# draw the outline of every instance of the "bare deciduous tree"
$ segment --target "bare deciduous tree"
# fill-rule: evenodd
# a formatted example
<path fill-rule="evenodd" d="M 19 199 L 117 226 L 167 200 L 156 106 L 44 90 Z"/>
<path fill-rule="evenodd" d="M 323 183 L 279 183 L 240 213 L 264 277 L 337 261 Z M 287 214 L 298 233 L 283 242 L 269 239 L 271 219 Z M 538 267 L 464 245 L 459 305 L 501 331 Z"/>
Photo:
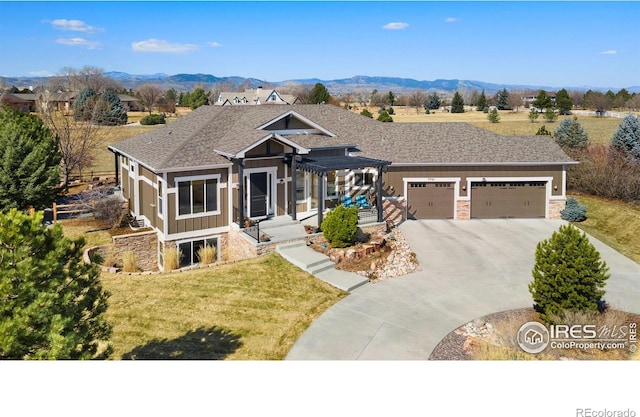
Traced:
<path fill-rule="evenodd" d="M 427 92 L 422 90 L 416 89 L 410 95 L 410 101 L 411 105 L 415 107 L 416 111 L 416 114 L 419 114 L 421 110 L 424 106 L 424 102 L 425 102 L 428 96 Z"/>
<path fill-rule="evenodd" d="M 510 91 L 509 94 L 507 101 L 508 106 L 512 109 L 512 111 L 518 112 L 519 107 L 523 105 L 523 94 L 525 94 L 521 91 Z"/>
<path fill-rule="evenodd" d="M 77 172 L 81 174 L 83 169 L 90 167 L 93 162 L 95 151 L 105 138 L 105 131 L 99 126 L 93 124 L 89 121 L 75 121 L 70 110 L 64 111 L 56 109 L 47 96 L 52 93 L 45 90 L 38 97 L 37 108 L 43 121 L 51 130 L 58 139 L 61 156 L 61 160 L 64 186 L 68 186 L 72 173 Z"/>
<path fill-rule="evenodd" d="M 66 91 L 73 91 L 77 92 L 88 87 L 94 89 L 98 94 L 107 90 L 112 90 L 116 91 L 122 89 L 122 86 L 116 81 L 104 75 L 104 70 L 93 66 L 86 66 L 79 70 L 69 67 L 62 68 L 59 75 L 52 77 L 50 84 L 54 92 L 58 89 L 62 89 Z M 57 89 L 54 85 L 58 85 Z"/>
<path fill-rule="evenodd" d="M 151 84 L 143 84 L 138 88 L 137 93 L 139 99 L 144 108 L 151 114 L 154 106 L 162 96 L 162 91 L 158 86 Z"/>

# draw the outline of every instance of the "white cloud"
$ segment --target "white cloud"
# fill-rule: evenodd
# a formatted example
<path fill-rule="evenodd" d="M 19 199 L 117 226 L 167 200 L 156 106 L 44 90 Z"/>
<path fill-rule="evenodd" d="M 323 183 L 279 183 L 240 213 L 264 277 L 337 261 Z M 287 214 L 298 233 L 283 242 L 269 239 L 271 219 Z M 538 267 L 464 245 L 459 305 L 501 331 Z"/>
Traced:
<path fill-rule="evenodd" d="M 207 45 L 211 47 L 220 47 L 222 46 L 219 42 L 211 41 L 212 42 L 208 42 Z"/>
<path fill-rule="evenodd" d="M 72 46 L 81 47 L 91 50 L 96 50 L 101 49 L 101 43 L 96 41 L 90 41 L 83 38 L 76 37 L 72 38 L 60 38 L 56 40 L 56 43 L 68 46 Z"/>
<path fill-rule="evenodd" d="M 46 21 L 51 24 L 54 29 L 66 31 L 72 31 L 88 33 L 100 32 L 102 29 L 94 27 L 82 21 L 78 20 L 56 19 L 52 21 Z"/>
<path fill-rule="evenodd" d="M 385 24 L 382 29 L 391 30 L 401 30 L 406 29 L 409 25 L 408 23 L 400 22 L 392 22 Z"/>
<path fill-rule="evenodd" d="M 459 19 L 454 17 L 447 17 L 445 20 L 446 23 L 451 23 L 459 21 Z"/>
<path fill-rule="evenodd" d="M 614 55 L 618 53 L 618 51 L 616 50 L 606 50 L 599 53 L 601 55 Z"/>
<path fill-rule="evenodd" d="M 191 44 L 182 44 L 167 42 L 169 41 L 151 38 L 150 39 L 132 43 L 132 50 L 140 52 L 147 52 L 170 53 L 184 53 L 194 51 L 198 49 L 198 46 Z"/>

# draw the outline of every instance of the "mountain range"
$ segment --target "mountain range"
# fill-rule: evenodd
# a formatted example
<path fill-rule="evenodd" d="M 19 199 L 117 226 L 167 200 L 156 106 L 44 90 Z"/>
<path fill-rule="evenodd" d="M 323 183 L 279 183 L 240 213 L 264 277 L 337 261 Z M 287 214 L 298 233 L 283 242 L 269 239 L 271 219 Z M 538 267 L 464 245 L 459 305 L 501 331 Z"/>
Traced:
<path fill-rule="evenodd" d="M 619 88 L 598 87 L 590 86 L 574 86 L 554 87 L 539 85 L 521 85 L 489 83 L 480 81 L 454 79 L 418 80 L 407 78 L 357 75 L 349 78 L 329 80 L 323 80 L 315 78 L 289 80 L 277 82 L 268 82 L 270 86 L 276 87 L 290 83 L 305 84 L 322 83 L 333 95 L 362 90 L 392 91 L 396 93 L 406 93 L 417 89 L 427 91 L 448 92 L 476 90 L 483 90 L 488 94 L 493 94 L 505 88 L 510 91 L 515 90 L 539 90 L 556 91 L 562 88 L 569 90 L 586 91 L 590 89 L 605 92 L 609 90 L 617 92 Z M 241 86 L 255 88 L 262 85 L 266 82 L 255 78 L 246 78 L 237 76 L 225 77 L 219 77 L 208 74 L 180 74 L 170 75 L 159 73 L 153 74 L 137 75 L 113 71 L 104 73 L 104 75 L 118 81 L 124 88 L 136 90 L 140 85 L 148 83 L 156 85 L 163 89 L 173 88 L 179 91 L 190 91 L 199 86 L 209 88 L 217 84 L 224 84 L 235 89 Z M 21 88 L 46 84 L 48 77 L 0 77 L 5 86 L 14 86 Z M 640 93 L 640 86 L 625 87 L 630 92 Z"/>

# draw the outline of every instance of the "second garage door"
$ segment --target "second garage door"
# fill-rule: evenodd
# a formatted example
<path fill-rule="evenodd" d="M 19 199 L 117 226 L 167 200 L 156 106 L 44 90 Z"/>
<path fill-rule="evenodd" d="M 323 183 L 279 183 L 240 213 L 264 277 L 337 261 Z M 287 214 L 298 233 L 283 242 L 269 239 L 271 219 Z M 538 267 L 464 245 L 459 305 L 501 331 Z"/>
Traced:
<path fill-rule="evenodd" d="M 471 218 L 487 219 L 492 218 L 544 218 L 546 211 L 546 182 L 478 182 L 472 183 L 471 202 Z"/>
<path fill-rule="evenodd" d="M 442 182 L 410 182 L 408 185 L 408 217 L 415 219 L 449 219 L 454 217 L 454 184 Z"/>

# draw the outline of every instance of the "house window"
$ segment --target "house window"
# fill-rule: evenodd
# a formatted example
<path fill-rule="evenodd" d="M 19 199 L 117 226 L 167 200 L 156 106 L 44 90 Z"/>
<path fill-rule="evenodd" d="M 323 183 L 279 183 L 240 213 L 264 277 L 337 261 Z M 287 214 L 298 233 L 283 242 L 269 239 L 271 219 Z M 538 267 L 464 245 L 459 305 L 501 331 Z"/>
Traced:
<path fill-rule="evenodd" d="M 337 172 L 335 171 L 329 171 L 326 175 L 326 193 L 327 197 L 332 197 L 336 196 L 337 186 Z"/>
<path fill-rule="evenodd" d="M 218 214 L 218 188 L 219 178 L 203 178 L 205 179 L 178 180 L 178 216 L 184 216 L 211 213 Z"/>
<path fill-rule="evenodd" d="M 158 214 L 161 218 L 163 215 L 163 182 L 160 180 L 158 180 L 157 185 L 157 192 L 158 190 L 157 198 L 157 204 Z"/>
<path fill-rule="evenodd" d="M 304 173 L 297 173 L 296 178 L 296 199 L 297 201 L 301 201 L 305 200 L 306 196 L 305 191 L 306 178 L 306 174 Z"/>
<path fill-rule="evenodd" d="M 354 175 L 354 186 L 357 187 L 365 187 L 373 185 L 373 182 L 374 174 L 369 172 L 355 172 Z"/>
<path fill-rule="evenodd" d="M 270 99 L 272 100 L 270 101 L 276 101 L 277 99 L 275 94 L 271 95 Z"/>
<path fill-rule="evenodd" d="M 210 238 L 206 239 L 199 239 L 178 243 L 177 247 L 180 255 L 180 259 L 179 266 L 182 267 L 194 265 L 200 263 L 199 254 L 200 249 L 206 246 L 213 247 L 218 249 L 218 238 Z"/>

